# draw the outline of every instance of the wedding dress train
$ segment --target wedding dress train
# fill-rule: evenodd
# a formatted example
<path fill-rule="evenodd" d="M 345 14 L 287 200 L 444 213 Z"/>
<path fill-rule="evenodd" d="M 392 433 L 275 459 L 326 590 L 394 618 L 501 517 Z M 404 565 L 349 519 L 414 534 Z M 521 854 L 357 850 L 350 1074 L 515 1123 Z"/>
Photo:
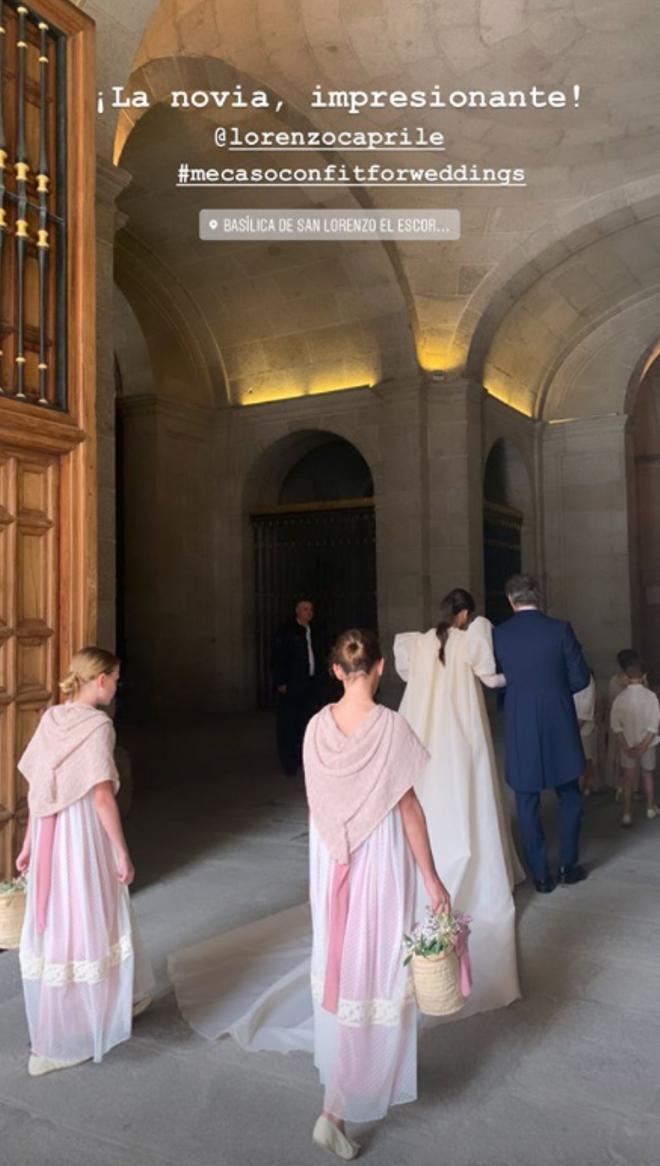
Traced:
<path fill-rule="evenodd" d="M 467 632 L 450 631 L 445 670 L 437 658 L 438 642 L 434 632 L 400 634 L 395 641 L 396 668 L 409 683 L 400 710 L 433 755 L 418 791 L 424 806 L 438 871 L 450 890 L 456 907 L 472 916 L 471 959 L 475 986 L 463 1010 L 448 1021 L 507 1005 L 519 996 L 512 886 L 524 876 L 514 848 L 498 776 L 483 694 L 477 676 L 495 673 L 489 621 L 476 619 Z M 196 1031 L 210 1040 L 229 1034 L 245 1049 L 287 1052 L 296 1049 L 313 1052 L 313 1008 L 311 986 L 311 920 L 307 902 L 178 951 L 169 956 L 168 967 L 182 1014 Z M 424 887 L 418 879 L 416 914 L 421 919 L 426 903 Z"/>

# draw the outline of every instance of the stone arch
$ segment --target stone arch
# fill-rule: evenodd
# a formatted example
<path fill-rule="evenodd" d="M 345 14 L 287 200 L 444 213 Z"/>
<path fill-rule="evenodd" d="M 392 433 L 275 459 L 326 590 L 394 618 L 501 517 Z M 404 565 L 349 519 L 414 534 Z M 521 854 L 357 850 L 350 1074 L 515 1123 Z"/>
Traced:
<path fill-rule="evenodd" d="M 377 626 L 376 531 L 373 497 L 373 477 L 366 459 L 353 443 L 332 431 L 321 429 L 300 429 L 279 438 L 259 454 L 246 480 L 243 497 L 244 569 L 248 642 L 254 645 L 256 691 L 260 705 L 272 701 L 269 665 L 270 646 L 275 628 L 291 613 L 296 593 L 306 589 L 316 605 L 320 639 L 325 655 L 343 626 Z M 336 490 L 322 490 L 307 471 L 314 456 L 324 459 L 325 479 L 335 477 Z M 348 499 L 340 481 L 349 459 L 357 472 L 352 477 L 360 496 Z M 291 502 L 283 489 L 301 465 L 305 467 L 299 499 Z"/>
<path fill-rule="evenodd" d="M 522 571 L 533 573 L 535 569 L 536 530 L 534 497 L 532 481 L 525 459 L 517 444 L 508 437 L 500 437 L 492 445 L 485 461 L 483 483 L 484 531 L 484 569 L 486 604 L 486 615 L 496 623 L 507 617 L 509 611 L 504 592 L 504 584 L 510 575 Z"/>
<path fill-rule="evenodd" d="M 655 359 L 647 363 L 636 392 L 630 418 L 631 455 L 634 463 L 632 496 L 634 500 L 634 513 L 631 517 L 631 587 L 633 603 L 633 621 L 636 643 L 645 658 L 654 686 L 660 677 L 660 382 L 660 360 L 657 355 Z"/>
<path fill-rule="evenodd" d="M 625 401 L 625 412 L 629 415 L 633 414 L 637 401 L 637 397 L 643 381 L 660 355 L 660 336 L 658 336 L 644 350 L 633 368 L 627 387 Z"/>
<path fill-rule="evenodd" d="M 658 339 L 658 315 L 660 311 L 660 288 L 620 307 L 593 328 L 587 328 L 558 358 L 549 370 L 539 396 L 539 415 L 549 421 L 571 420 L 632 412 L 637 391 Z"/>
<path fill-rule="evenodd" d="M 225 357 L 232 403 L 244 402 L 248 394 L 258 401 L 386 381 L 416 372 L 417 362 L 414 341 L 417 329 L 415 306 L 397 247 L 385 241 L 360 245 L 338 241 L 241 244 L 212 252 L 220 260 L 211 279 L 209 260 L 214 246 L 188 237 L 177 258 L 175 246 L 168 260 L 215 332 Z M 131 204 L 135 194 L 137 209 L 150 188 L 150 171 L 141 172 L 143 146 L 152 124 L 167 137 L 167 127 L 186 127 L 194 151 L 195 127 L 205 126 L 197 154 L 207 150 L 219 111 L 173 111 L 165 101 L 173 89 L 230 89 L 241 84 L 246 92 L 259 88 L 269 93 L 272 111 L 228 109 L 223 115 L 224 124 L 299 129 L 320 128 L 270 86 L 221 58 L 183 55 L 144 61 L 131 76 L 131 89 L 147 91 L 152 107 L 124 111 L 118 128 L 115 155 L 136 177 L 136 191 L 126 189 L 120 204 L 131 220 Z M 170 186 L 153 199 L 153 217 L 171 221 L 181 208 L 182 192 Z M 336 205 L 335 194 L 298 187 L 294 198 L 305 209 Z M 374 206 L 368 189 L 343 188 L 341 202 L 368 209 Z M 221 196 L 228 207 L 254 207 L 255 192 L 236 189 Z M 320 151 L 306 156 L 310 165 L 344 160 L 340 153 Z M 149 235 L 150 224 L 138 219 L 130 224 L 135 234 Z M 205 162 L 217 164 L 224 154 L 213 146 Z M 132 153 L 132 134 L 137 134 L 142 145 Z M 154 238 L 152 250 L 162 242 Z"/>
<path fill-rule="evenodd" d="M 284 127 L 294 130 L 321 129 L 322 125 L 303 113 L 297 105 L 269 84 L 264 79 L 243 70 L 229 60 L 198 53 L 189 56 L 182 48 L 180 55 L 141 59 L 132 71 L 127 89 L 132 95 L 140 89 L 146 92 L 152 105 L 162 104 L 174 88 L 193 91 L 198 88 L 232 89 L 238 85 L 248 92 L 255 88 L 263 89 L 269 96 L 276 120 Z M 413 329 L 417 335 L 418 323 L 415 304 L 406 271 L 402 262 L 399 247 L 384 240 L 381 245 L 388 257 L 410 315 Z M 132 109 L 122 110 L 118 116 L 114 147 L 115 164 L 119 165 L 128 139 L 147 111 L 142 106 Z M 343 192 L 344 196 L 361 208 L 370 209 L 374 207 L 374 201 L 365 187 L 351 187 Z M 217 126 L 217 109 L 195 110 L 196 115 L 213 127 Z M 319 149 L 318 156 L 329 162 L 339 159 L 350 165 L 350 159 L 339 151 L 326 151 Z M 253 112 L 231 109 L 224 116 L 238 122 L 250 118 Z"/>
<path fill-rule="evenodd" d="M 540 279 L 578 252 L 605 237 L 660 215 L 660 175 L 653 175 L 624 185 L 584 201 L 570 211 L 547 220 L 522 243 L 517 245 L 492 269 L 475 290 L 465 307 L 453 337 L 453 346 L 465 354 L 467 373 L 479 381 L 488 349 L 504 318 L 518 300 Z"/>
<path fill-rule="evenodd" d="M 124 232 L 115 242 L 115 281 L 138 324 L 148 351 L 153 373 L 153 390 L 164 397 L 203 407 L 227 403 L 227 381 L 221 354 L 204 319 L 187 290 L 174 276 L 171 270 L 152 253 L 146 254 L 138 241 Z"/>
<path fill-rule="evenodd" d="M 299 461 L 331 441 L 340 441 L 350 446 L 357 452 L 367 468 L 374 484 L 374 494 L 377 489 L 375 482 L 377 469 L 370 464 L 366 451 L 352 433 L 342 432 L 342 425 L 333 425 L 332 430 L 321 426 L 317 428 L 305 426 L 276 438 L 261 450 L 246 471 L 243 481 L 243 512 L 248 513 L 253 510 L 276 504 L 280 489 L 287 476 Z"/>
<path fill-rule="evenodd" d="M 583 339 L 602 324 L 613 321 L 622 310 L 632 309 L 655 295 L 660 282 L 660 177 L 637 181 L 582 204 L 576 211 L 544 226 L 495 269 L 472 297 L 455 340 L 466 348 L 469 374 L 486 385 L 493 394 L 531 416 L 545 416 L 545 396 L 556 370 Z"/>
<path fill-rule="evenodd" d="M 128 397 L 152 394 L 155 390 L 155 378 L 152 359 L 142 327 L 130 302 L 119 286 L 115 284 L 113 327 L 116 366 L 120 375 L 115 382 L 117 403 Z"/>

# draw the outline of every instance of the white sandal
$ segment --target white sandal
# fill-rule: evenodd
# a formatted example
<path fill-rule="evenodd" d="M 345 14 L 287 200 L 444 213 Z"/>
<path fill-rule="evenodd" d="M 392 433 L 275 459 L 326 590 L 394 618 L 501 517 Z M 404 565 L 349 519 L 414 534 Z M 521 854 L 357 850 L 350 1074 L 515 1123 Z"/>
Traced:
<path fill-rule="evenodd" d="M 33 1077 L 38 1077 L 57 1070 L 70 1068 L 82 1064 L 92 1058 L 84 1058 L 73 1061 L 59 1061 L 39 1056 L 31 1053 L 28 1064 L 28 1074 Z"/>
<path fill-rule="evenodd" d="M 134 1003 L 132 1009 L 132 1018 L 134 1019 L 146 1011 L 153 1001 L 153 996 L 147 995 Z"/>
<path fill-rule="evenodd" d="M 343 1160 L 352 1160 L 358 1156 L 360 1149 L 359 1143 L 348 1137 L 332 1122 L 322 1114 L 316 1122 L 312 1135 L 315 1143 L 329 1150 Z"/>

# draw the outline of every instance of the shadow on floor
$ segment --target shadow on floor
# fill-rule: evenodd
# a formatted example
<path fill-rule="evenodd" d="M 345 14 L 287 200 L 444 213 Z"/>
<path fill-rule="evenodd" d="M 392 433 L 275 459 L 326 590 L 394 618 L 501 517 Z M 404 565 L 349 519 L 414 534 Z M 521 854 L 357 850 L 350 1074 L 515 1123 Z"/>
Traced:
<path fill-rule="evenodd" d="M 222 853 L 223 841 L 235 843 L 239 835 L 268 836 L 269 827 L 293 816 L 297 824 L 291 841 L 306 842 L 307 814 L 303 785 L 280 774 L 275 751 L 273 714 L 262 712 L 218 717 L 217 721 L 191 725 L 135 726 L 121 730 L 120 742 L 130 753 L 133 785 L 133 802 L 124 827 L 137 869 L 136 889 L 158 882 L 168 875 L 200 860 L 206 852 Z"/>

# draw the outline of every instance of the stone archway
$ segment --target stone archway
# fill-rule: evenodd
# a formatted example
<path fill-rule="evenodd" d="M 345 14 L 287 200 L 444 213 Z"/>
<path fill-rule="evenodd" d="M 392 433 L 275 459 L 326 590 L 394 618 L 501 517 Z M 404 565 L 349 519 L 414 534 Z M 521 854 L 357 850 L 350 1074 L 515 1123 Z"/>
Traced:
<path fill-rule="evenodd" d="M 504 585 L 508 577 L 525 569 L 531 570 L 534 547 L 534 516 L 532 491 L 528 472 L 523 458 L 516 446 L 509 439 L 501 438 L 494 443 L 487 458 L 484 476 L 484 572 L 486 616 L 494 623 L 500 622 L 510 614 L 504 591 Z"/>
<path fill-rule="evenodd" d="M 376 547 L 373 477 L 365 459 L 352 443 L 329 431 L 303 431 L 286 436 L 264 452 L 247 485 L 246 500 L 252 538 L 252 554 L 247 577 L 253 580 L 254 621 L 256 652 L 256 694 L 259 705 L 271 704 L 270 647 L 276 627 L 290 615 L 297 598 L 304 596 L 315 602 L 319 634 L 325 655 L 341 630 L 350 625 L 377 627 Z"/>
<path fill-rule="evenodd" d="M 647 370 L 640 383 L 632 414 L 632 431 L 636 511 L 631 551 L 633 605 L 636 643 L 645 659 L 654 684 L 660 679 L 660 360 L 656 359 Z"/>

